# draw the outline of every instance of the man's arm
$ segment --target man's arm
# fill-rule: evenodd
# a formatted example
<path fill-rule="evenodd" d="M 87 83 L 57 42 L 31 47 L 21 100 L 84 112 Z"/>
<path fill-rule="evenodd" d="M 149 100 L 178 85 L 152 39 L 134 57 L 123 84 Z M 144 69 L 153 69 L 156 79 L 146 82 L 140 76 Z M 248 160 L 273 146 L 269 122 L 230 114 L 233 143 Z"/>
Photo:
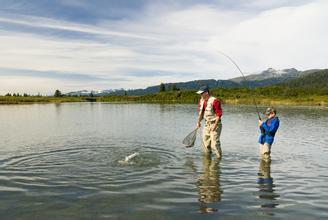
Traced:
<path fill-rule="evenodd" d="M 201 113 L 199 113 L 197 123 L 197 128 L 201 127 L 201 122 L 203 118 L 203 114 L 204 116 L 203 112 Z"/>
<path fill-rule="evenodd" d="M 201 122 L 203 118 L 204 114 L 204 111 L 200 112 L 201 105 L 200 107 L 201 103 L 201 99 L 198 104 L 198 110 L 199 114 L 198 115 L 197 126 L 196 124 L 197 128 L 201 127 Z"/>
<path fill-rule="evenodd" d="M 216 99 L 215 99 L 213 103 L 213 108 L 216 115 L 216 119 L 211 130 L 213 131 L 217 129 L 218 123 L 220 122 L 222 114 L 222 111 L 220 102 Z"/>

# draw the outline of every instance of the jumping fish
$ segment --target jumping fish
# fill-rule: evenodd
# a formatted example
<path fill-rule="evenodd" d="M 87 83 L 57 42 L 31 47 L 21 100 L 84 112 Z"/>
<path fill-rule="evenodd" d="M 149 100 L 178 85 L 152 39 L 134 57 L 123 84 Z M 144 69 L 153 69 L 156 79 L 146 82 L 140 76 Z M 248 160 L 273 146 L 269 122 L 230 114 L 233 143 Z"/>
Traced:
<path fill-rule="evenodd" d="M 134 153 L 129 155 L 124 158 L 124 160 L 120 160 L 119 163 L 127 163 L 134 158 L 140 154 L 137 152 Z"/>

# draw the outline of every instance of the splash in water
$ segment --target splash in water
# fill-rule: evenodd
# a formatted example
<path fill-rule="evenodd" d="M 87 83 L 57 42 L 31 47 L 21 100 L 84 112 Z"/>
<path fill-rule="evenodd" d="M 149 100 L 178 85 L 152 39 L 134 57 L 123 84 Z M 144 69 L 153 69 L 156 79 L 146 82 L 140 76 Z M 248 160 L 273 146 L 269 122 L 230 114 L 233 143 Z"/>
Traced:
<path fill-rule="evenodd" d="M 132 160 L 140 154 L 137 152 L 134 153 L 129 155 L 124 158 L 124 160 L 119 160 L 118 162 L 121 164 L 125 164 L 130 163 L 128 162 Z"/>

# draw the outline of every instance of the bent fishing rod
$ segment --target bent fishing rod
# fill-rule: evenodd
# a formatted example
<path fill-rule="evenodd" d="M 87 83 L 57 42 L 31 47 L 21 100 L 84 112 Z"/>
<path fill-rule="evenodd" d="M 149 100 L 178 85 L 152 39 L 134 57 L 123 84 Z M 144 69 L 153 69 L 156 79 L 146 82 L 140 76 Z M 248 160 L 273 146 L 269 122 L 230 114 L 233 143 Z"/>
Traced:
<path fill-rule="evenodd" d="M 241 74 L 243 78 L 247 84 L 249 89 L 251 90 L 250 84 L 249 83 L 247 79 L 244 75 L 243 73 L 235 61 L 229 56 L 221 51 L 217 50 L 217 52 L 218 52 L 230 60 L 238 70 Z M 258 106 L 257 106 L 255 98 L 253 92 L 252 94 L 253 102 L 255 106 L 258 116 L 259 120 L 261 120 L 260 114 L 258 108 Z"/>

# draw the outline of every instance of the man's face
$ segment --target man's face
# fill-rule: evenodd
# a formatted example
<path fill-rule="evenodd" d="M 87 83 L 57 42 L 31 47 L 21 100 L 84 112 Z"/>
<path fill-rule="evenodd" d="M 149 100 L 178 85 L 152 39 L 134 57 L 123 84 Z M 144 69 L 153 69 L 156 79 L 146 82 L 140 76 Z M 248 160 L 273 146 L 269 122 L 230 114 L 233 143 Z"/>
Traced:
<path fill-rule="evenodd" d="M 209 96 L 208 92 L 205 92 L 201 94 L 202 99 L 206 100 L 210 97 Z"/>

